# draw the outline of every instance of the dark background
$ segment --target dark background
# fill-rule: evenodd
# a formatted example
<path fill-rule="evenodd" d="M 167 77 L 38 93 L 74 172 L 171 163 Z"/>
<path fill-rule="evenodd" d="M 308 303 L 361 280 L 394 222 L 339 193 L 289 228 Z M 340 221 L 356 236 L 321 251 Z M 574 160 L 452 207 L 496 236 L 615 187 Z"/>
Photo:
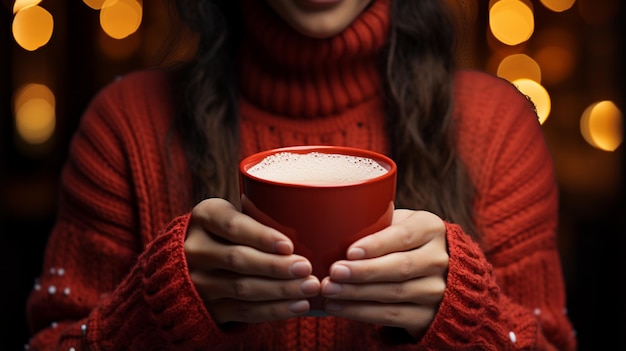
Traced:
<path fill-rule="evenodd" d="M 11 31 L 13 1 L 2 0 L 0 7 L 0 271 L 2 298 L 0 305 L 0 350 L 20 350 L 29 338 L 23 309 L 25 300 L 40 272 L 44 247 L 56 208 L 56 188 L 70 138 L 86 105 L 96 92 L 117 76 L 135 69 L 159 64 L 160 45 L 167 39 L 171 27 L 164 1 L 145 2 L 143 22 L 138 32 L 125 40 L 117 41 L 106 37 L 98 25 L 98 13 L 79 1 L 43 1 L 40 5 L 53 14 L 56 22 L 53 37 L 47 45 L 33 52 L 22 49 L 14 41 Z M 587 144 L 577 131 L 580 114 L 585 106 L 600 100 L 611 99 L 624 111 L 626 71 L 621 63 L 626 62 L 626 37 L 618 35 L 626 19 L 623 2 L 615 0 L 592 0 L 595 7 L 613 9 L 601 23 L 584 23 L 577 14 L 577 5 L 562 14 L 545 11 L 538 0 L 534 0 L 536 33 L 551 26 L 559 26 L 573 33 L 579 44 L 575 69 L 566 80 L 546 87 L 551 94 L 553 103 L 552 114 L 543 126 L 547 140 L 554 155 L 561 192 L 561 222 L 559 242 L 567 288 L 569 313 L 576 329 L 581 350 L 626 349 L 626 278 L 626 196 L 623 179 L 626 169 L 623 145 L 614 152 L 599 151 Z M 12 101 L 14 91 L 25 82 L 45 83 L 56 95 L 57 128 L 52 140 L 41 146 L 33 147 L 21 142 L 14 131 Z M 486 29 L 488 0 L 456 0 L 469 20 L 465 33 L 463 65 L 489 70 L 490 47 Z"/>

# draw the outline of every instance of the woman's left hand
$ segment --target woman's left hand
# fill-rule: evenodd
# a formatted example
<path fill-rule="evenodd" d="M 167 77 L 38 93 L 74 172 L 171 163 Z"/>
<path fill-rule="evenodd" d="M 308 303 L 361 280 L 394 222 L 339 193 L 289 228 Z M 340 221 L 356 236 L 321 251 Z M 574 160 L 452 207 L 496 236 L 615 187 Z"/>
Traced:
<path fill-rule="evenodd" d="M 418 338 L 428 327 L 434 318 L 445 291 L 449 256 L 447 249 L 445 225 L 441 218 L 429 212 L 398 209 L 394 211 L 392 224 L 385 229 L 356 241 L 347 250 L 347 260 L 335 262 L 330 269 L 330 276 L 323 279 L 321 293 L 326 298 L 325 309 L 331 315 L 387 326 L 404 328 L 414 337 Z"/>

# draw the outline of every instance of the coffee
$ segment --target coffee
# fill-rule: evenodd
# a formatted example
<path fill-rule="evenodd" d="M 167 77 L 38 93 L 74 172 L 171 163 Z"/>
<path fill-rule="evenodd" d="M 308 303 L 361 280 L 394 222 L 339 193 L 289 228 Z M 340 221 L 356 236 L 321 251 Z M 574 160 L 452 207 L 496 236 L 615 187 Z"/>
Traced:
<path fill-rule="evenodd" d="M 351 184 L 378 177 L 389 171 L 371 158 L 341 154 L 316 152 L 304 153 L 280 152 L 266 157 L 246 171 L 251 175 L 262 179 L 290 184 L 311 185 L 321 186 Z"/>

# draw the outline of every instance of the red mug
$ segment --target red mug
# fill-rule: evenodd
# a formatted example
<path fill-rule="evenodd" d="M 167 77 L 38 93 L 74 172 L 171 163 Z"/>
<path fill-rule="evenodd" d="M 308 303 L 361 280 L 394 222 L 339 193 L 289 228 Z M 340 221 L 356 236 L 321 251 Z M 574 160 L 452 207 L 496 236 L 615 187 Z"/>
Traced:
<path fill-rule="evenodd" d="M 348 147 L 330 146 L 294 146 L 263 151 L 247 157 L 239 163 L 240 187 L 243 212 L 260 222 L 276 229 L 286 235 L 293 241 L 295 253 L 303 256 L 310 260 L 313 270 L 313 274 L 321 280 L 328 275 L 330 266 L 336 261 L 344 259 L 348 246 L 360 238 L 381 230 L 390 225 L 393 215 L 396 186 L 396 165 L 389 157 L 369 150 Z M 376 166 L 384 168 L 384 174 L 371 178 L 322 184 L 315 182 L 296 182 L 264 178 L 250 174 L 249 170 L 269 156 L 280 153 L 308 154 L 316 153 L 351 156 L 375 161 Z M 322 315 L 322 297 L 311 298 L 311 315 Z"/>

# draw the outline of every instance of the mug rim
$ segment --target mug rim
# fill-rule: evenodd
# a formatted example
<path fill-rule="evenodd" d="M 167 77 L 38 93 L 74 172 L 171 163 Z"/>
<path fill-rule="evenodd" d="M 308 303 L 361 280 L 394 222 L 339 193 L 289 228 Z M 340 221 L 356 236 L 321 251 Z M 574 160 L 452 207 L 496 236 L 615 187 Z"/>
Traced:
<path fill-rule="evenodd" d="M 242 159 L 239 163 L 239 171 L 242 176 L 247 177 L 256 181 L 270 184 L 290 187 L 309 188 L 336 188 L 353 186 L 363 184 L 372 183 L 395 176 L 397 167 L 395 162 L 388 156 L 378 152 L 367 149 L 345 146 L 321 145 L 299 145 L 293 146 L 281 147 L 262 151 L 252 154 Z M 351 156 L 371 158 L 388 171 L 386 173 L 373 178 L 364 179 L 364 180 L 338 184 L 314 184 L 292 183 L 271 180 L 254 176 L 246 171 L 260 162 L 266 157 L 281 152 L 292 152 L 302 154 L 313 152 L 343 154 Z"/>

